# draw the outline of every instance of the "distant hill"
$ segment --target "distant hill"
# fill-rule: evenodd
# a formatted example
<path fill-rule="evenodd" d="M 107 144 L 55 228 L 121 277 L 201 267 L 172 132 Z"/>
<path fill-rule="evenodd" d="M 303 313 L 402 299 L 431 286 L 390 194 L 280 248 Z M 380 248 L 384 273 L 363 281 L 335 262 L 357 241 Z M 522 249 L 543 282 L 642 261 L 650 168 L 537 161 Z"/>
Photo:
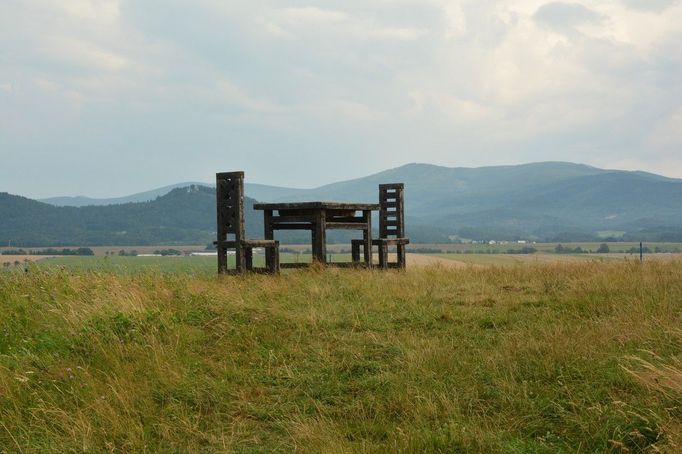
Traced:
<path fill-rule="evenodd" d="M 353 201 L 376 201 L 378 183 L 404 182 L 407 231 L 414 242 L 441 242 L 453 237 L 479 240 L 506 239 L 546 240 L 550 241 L 595 240 L 611 235 L 622 239 L 652 241 L 682 241 L 682 181 L 648 173 L 600 169 L 584 165 L 558 162 L 546 162 L 523 165 L 474 168 L 451 168 L 425 164 L 410 164 L 358 179 L 335 183 L 312 189 L 296 189 L 246 183 L 246 195 L 259 201 L 302 201 L 306 200 Z M 192 186 L 193 190 L 177 189 L 175 185 L 118 199 L 102 199 L 119 205 L 56 208 L 51 205 L 5 194 L 0 196 L 0 244 L 21 238 L 37 245 L 151 244 L 212 241 L 215 228 L 214 190 L 209 187 Z M 262 234 L 262 215 L 248 210 L 246 219 L 249 235 L 256 238 Z M 149 202 L 134 203 L 120 201 L 154 196 Z M 343 239 L 343 235 L 332 235 L 332 239 Z M 302 239 L 285 235 L 281 238 Z"/>
<path fill-rule="evenodd" d="M 585 165 L 560 162 L 545 162 L 522 165 L 473 168 L 450 168 L 425 164 L 410 164 L 366 177 L 282 195 L 281 200 L 345 200 L 376 201 L 378 184 L 384 182 L 405 182 L 405 202 L 408 225 L 430 225 L 454 235 L 481 240 L 490 239 L 597 239 L 601 231 L 621 232 L 625 239 L 682 239 L 682 181 L 648 173 L 600 169 Z M 665 231 L 665 238 L 658 237 Z"/>
<path fill-rule="evenodd" d="M 207 186 L 203 183 L 191 182 L 183 182 L 143 192 L 116 198 L 92 198 L 85 196 L 66 196 L 54 197 L 38 200 L 41 202 L 56 206 L 74 207 L 91 206 L 96 206 L 120 204 L 151 201 L 172 191 L 173 189 L 198 185 Z"/>
<path fill-rule="evenodd" d="M 63 196 L 40 199 L 39 201 L 55 206 L 70 207 L 97 206 L 121 204 L 136 202 L 145 202 L 154 200 L 158 197 L 166 195 L 174 189 L 179 188 L 194 186 L 214 187 L 213 184 L 194 182 L 184 182 L 163 187 L 126 196 L 114 198 L 92 198 L 85 196 Z M 251 198 L 258 200 L 268 200 L 279 197 L 283 194 L 290 194 L 294 195 L 303 190 L 279 187 L 260 184 L 246 183 L 245 190 Z"/>
<path fill-rule="evenodd" d="M 122 245 L 153 245 L 208 244 L 216 239 L 215 192 L 213 188 L 196 185 L 182 188 L 176 188 L 152 201 L 99 206 L 69 207 L 59 207 L 18 196 L 0 192 L 0 245 L 4 246 L 10 244 L 15 247 Z M 263 212 L 253 210 L 254 199 L 245 196 L 245 227 L 248 238 L 258 239 L 263 237 Z M 287 243 L 304 243 L 310 241 L 310 232 L 278 232 L 277 238 Z M 350 240 L 349 232 L 332 232 L 329 236 L 329 241 Z"/>
<path fill-rule="evenodd" d="M 2 215 L 0 225 L 0 244 L 6 245 L 10 240 L 15 246 L 86 245 L 142 245 L 165 244 L 207 244 L 215 239 L 215 195 L 213 189 L 200 186 L 192 186 L 185 188 L 175 188 L 165 195 L 149 202 L 131 203 L 103 206 L 69 207 L 57 207 L 21 197 L 0 193 L 0 211 Z M 263 231 L 254 215 L 249 215 L 246 219 L 247 230 L 256 234 Z M 247 198 L 245 204 L 249 214 L 255 214 L 251 209 L 255 200 Z"/>

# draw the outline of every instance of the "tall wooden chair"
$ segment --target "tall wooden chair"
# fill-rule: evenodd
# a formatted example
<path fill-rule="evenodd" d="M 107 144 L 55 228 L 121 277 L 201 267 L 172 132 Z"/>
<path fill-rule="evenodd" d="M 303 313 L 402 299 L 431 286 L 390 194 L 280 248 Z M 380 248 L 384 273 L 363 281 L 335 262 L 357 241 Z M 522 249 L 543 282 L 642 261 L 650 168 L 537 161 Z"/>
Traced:
<path fill-rule="evenodd" d="M 218 254 L 218 273 L 229 273 L 227 266 L 227 249 L 234 249 L 236 253 L 236 272 L 241 273 L 245 271 L 256 271 L 253 266 L 253 248 L 264 248 L 268 251 L 265 271 L 275 273 L 279 272 L 279 242 L 274 240 L 251 240 L 245 239 L 244 213 L 244 172 L 238 172 L 216 173 L 217 225 L 217 241 L 213 243 L 216 245 Z M 235 239 L 228 239 L 228 235 L 233 235 Z"/>
<path fill-rule="evenodd" d="M 379 220 L 379 238 L 372 240 L 372 245 L 378 247 L 379 265 L 381 269 L 396 268 L 403 270 L 406 268 L 406 245 L 409 244 L 409 239 L 405 237 L 404 218 L 404 202 L 403 198 L 404 188 L 404 183 L 396 183 L 379 185 L 379 199 L 380 203 Z M 363 244 L 362 240 L 352 240 L 352 249 L 353 262 L 359 263 L 360 257 L 360 248 Z M 397 262 L 389 264 L 388 257 L 388 247 L 397 247 Z"/>

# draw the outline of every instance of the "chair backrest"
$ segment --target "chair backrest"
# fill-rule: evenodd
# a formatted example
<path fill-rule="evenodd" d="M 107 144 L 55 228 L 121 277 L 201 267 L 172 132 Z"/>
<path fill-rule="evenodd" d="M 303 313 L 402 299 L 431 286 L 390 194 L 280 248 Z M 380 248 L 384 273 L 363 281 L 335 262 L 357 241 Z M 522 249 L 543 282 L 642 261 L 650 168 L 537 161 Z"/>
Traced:
<path fill-rule="evenodd" d="M 216 173 L 217 228 L 218 241 L 227 241 L 227 234 L 235 234 L 235 241 L 241 241 L 244 237 L 244 172 L 238 172 Z"/>
<path fill-rule="evenodd" d="M 379 184 L 380 217 L 379 222 L 380 238 L 391 238 L 389 237 L 401 238 L 405 238 L 404 219 L 404 205 L 403 201 L 404 183 L 395 183 L 393 184 Z"/>

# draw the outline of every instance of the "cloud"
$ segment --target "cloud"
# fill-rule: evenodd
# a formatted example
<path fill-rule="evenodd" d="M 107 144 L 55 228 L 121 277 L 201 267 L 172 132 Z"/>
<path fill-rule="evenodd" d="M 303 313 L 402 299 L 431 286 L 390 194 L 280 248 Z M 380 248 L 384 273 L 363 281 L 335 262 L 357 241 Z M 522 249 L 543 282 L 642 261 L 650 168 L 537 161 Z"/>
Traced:
<path fill-rule="evenodd" d="M 282 11 L 283 16 L 290 22 L 296 25 L 303 25 L 307 24 L 324 25 L 333 24 L 346 21 L 350 18 L 346 13 L 334 10 L 324 9 L 316 7 L 304 7 L 284 8 Z"/>
<path fill-rule="evenodd" d="M 337 2 L 166 0 L 161 7 L 151 0 L 9 0 L 0 18 L 0 189 L 31 195 L 90 193 L 94 196 L 116 195 L 183 180 L 209 180 L 216 169 L 245 169 L 251 181 L 309 186 L 365 174 L 416 160 L 466 166 L 546 160 L 580 161 L 600 165 L 620 162 L 663 170 L 682 146 L 678 128 L 682 106 L 682 5 L 659 2 L 654 12 L 631 2 L 548 2 L 540 0 L 352 0 Z M 29 166 L 50 191 L 42 194 L 19 173 Z M 682 166 L 669 166 L 671 171 L 682 177 Z"/>
<path fill-rule="evenodd" d="M 576 3 L 553 2 L 541 6 L 534 15 L 533 18 L 536 22 L 549 28 L 561 32 L 574 32 L 578 26 L 589 24 L 596 24 L 602 21 L 603 17 L 596 12 L 580 4 Z"/>
<path fill-rule="evenodd" d="M 647 11 L 654 12 L 661 12 L 675 5 L 679 5 L 681 0 L 622 0 L 624 5 L 637 10 Z"/>

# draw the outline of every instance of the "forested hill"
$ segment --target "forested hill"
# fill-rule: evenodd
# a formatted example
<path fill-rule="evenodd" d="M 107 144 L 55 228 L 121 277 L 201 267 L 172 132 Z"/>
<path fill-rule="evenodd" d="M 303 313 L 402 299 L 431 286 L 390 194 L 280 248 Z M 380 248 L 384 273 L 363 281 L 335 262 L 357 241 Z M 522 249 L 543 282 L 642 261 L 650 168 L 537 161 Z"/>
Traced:
<path fill-rule="evenodd" d="M 476 168 L 452 168 L 421 164 L 411 164 L 364 177 L 311 189 L 292 189 L 246 183 L 246 216 L 247 234 L 254 239 L 262 235 L 262 213 L 252 211 L 253 198 L 263 201 L 329 200 L 377 202 L 377 184 L 404 181 L 407 232 L 413 242 L 443 242 L 457 236 L 464 239 L 491 240 L 583 241 L 612 238 L 634 241 L 682 241 L 682 181 L 648 173 L 606 170 L 578 164 L 549 162 L 523 165 Z M 100 206 L 58 207 L 8 194 L 0 194 L 0 244 L 47 246 L 176 244 L 181 243 L 209 243 L 215 236 L 215 197 L 213 188 L 194 185 L 175 189 L 151 201 Z M 278 233 L 282 241 L 309 241 L 308 232 Z M 329 240 L 347 239 L 347 233 L 332 232 Z"/>
<path fill-rule="evenodd" d="M 207 187 L 194 185 L 186 188 L 177 188 L 165 195 L 148 202 L 118 204 L 101 206 L 59 207 L 18 196 L 0 192 L 0 245 L 22 247 L 119 245 L 208 244 L 215 240 L 216 232 L 215 189 Z M 254 239 L 263 238 L 263 212 L 253 210 L 254 199 L 245 196 L 245 223 L 247 236 Z M 448 238 L 439 230 L 426 227 L 418 227 L 413 230 L 417 239 L 423 241 L 444 241 Z M 277 238 L 285 242 L 310 242 L 309 232 L 279 232 Z M 348 241 L 352 233 L 335 231 L 328 235 L 330 241 Z"/>
<path fill-rule="evenodd" d="M 15 246 L 88 245 L 205 244 L 215 240 L 215 193 L 214 189 L 198 186 L 178 188 L 150 202 L 117 204 L 104 206 L 58 207 L 5 193 L 0 193 L 0 244 L 5 245 L 10 241 Z M 262 227 L 257 224 L 256 213 L 252 209 L 254 199 L 245 198 L 247 211 L 246 224 L 248 232 L 255 234 L 262 233 Z"/>

